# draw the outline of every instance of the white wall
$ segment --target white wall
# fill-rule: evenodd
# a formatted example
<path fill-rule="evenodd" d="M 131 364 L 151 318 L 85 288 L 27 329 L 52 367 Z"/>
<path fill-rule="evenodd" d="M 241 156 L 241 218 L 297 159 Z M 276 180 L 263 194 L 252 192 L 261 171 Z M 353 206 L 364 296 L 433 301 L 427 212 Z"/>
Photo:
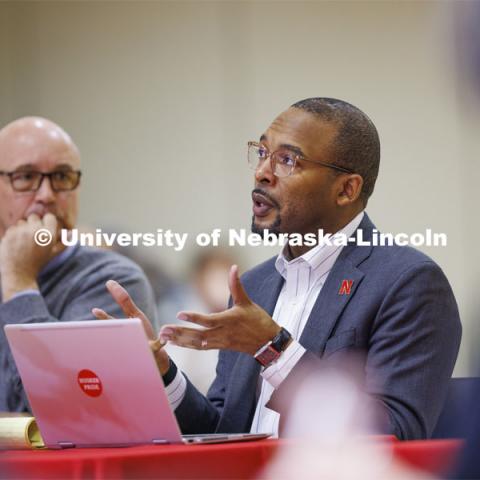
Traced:
<path fill-rule="evenodd" d="M 382 163 L 379 181 L 367 211 L 382 231 L 423 231 L 427 228 L 448 233 L 450 246 L 427 251 L 443 267 L 455 291 L 466 330 L 457 373 L 467 373 L 469 349 L 474 345 L 473 330 L 479 311 L 474 288 L 479 264 L 471 259 L 476 246 L 467 236 L 479 235 L 479 226 L 471 212 L 476 206 L 474 197 L 479 168 L 475 159 L 476 131 L 459 107 L 457 80 L 453 63 L 452 35 L 448 28 L 449 11 L 444 3 L 424 2 L 132 2 L 0 2 L 0 7 L 0 35 L 2 123 L 25 114 L 42 114 L 62 124 L 75 138 L 83 154 L 82 221 L 96 227 L 105 225 L 124 226 L 137 231 L 154 231 L 158 228 L 194 233 L 215 228 L 249 227 L 252 176 L 245 166 L 245 141 L 256 138 L 276 115 L 294 101 L 311 96 L 331 96 L 348 100 L 362 108 L 376 122 L 382 141 Z M 171 271 L 183 270 L 186 255 L 159 248 L 155 253 Z M 243 252 L 250 266 L 274 252 L 253 249 Z"/>
<path fill-rule="evenodd" d="M 0 5 L 0 123 L 2 125 L 11 119 L 13 115 L 13 109 L 14 97 L 12 89 L 13 77 L 13 73 L 11 40 L 12 36 L 9 29 L 11 13 L 11 8 L 7 5 Z"/>

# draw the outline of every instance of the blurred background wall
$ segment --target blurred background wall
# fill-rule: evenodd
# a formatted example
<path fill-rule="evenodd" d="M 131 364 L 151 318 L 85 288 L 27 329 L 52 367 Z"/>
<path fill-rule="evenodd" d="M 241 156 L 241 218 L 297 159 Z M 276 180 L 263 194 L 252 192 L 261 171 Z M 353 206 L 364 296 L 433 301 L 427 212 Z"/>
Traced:
<path fill-rule="evenodd" d="M 216 228 L 249 228 L 251 215 L 252 173 L 246 168 L 246 141 L 257 138 L 276 115 L 297 100 L 312 96 L 330 96 L 347 100 L 363 109 L 377 125 L 382 143 L 382 162 L 379 180 L 367 210 L 379 229 L 390 232 L 423 232 L 428 228 L 448 234 L 448 247 L 423 249 L 442 266 L 454 289 L 464 325 L 463 343 L 456 374 L 472 373 L 472 357 L 476 352 L 480 309 L 476 281 L 479 276 L 477 186 L 480 177 L 478 135 L 480 105 L 464 94 L 465 84 L 459 76 L 451 21 L 453 2 L 392 1 L 272 2 L 142 2 L 4 1 L 0 5 L 0 125 L 24 115 L 34 114 L 49 117 L 64 127 L 79 145 L 83 158 L 81 222 L 95 228 L 107 226 L 141 232 L 154 232 L 159 228 L 194 234 Z M 150 253 L 172 276 L 183 273 L 193 253 L 193 241 L 181 254 L 167 248 L 156 248 Z M 278 251 L 250 247 L 239 251 L 246 269 Z"/>

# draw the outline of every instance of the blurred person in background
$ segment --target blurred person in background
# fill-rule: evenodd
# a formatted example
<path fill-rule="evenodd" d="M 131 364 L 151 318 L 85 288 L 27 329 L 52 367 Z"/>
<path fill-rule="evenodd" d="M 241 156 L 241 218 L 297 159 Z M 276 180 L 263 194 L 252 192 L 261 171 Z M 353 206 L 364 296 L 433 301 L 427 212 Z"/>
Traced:
<path fill-rule="evenodd" d="M 25 117 L 12 122 L 0 130 L 0 411 L 29 411 L 29 406 L 16 367 L 8 346 L 3 327 L 8 324 L 66 321 L 92 320 L 91 304 L 100 305 L 121 317 L 122 312 L 105 289 L 105 281 L 112 277 L 127 285 L 132 295 L 153 320 L 157 317 L 151 288 L 142 271 L 137 265 L 116 253 L 77 245 L 66 247 L 60 242 L 60 229 L 74 229 L 77 220 L 80 175 L 80 153 L 68 134 L 59 126 L 45 118 Z M 39 228 L 52 240 L 45 245 L 38 245 L 34 237 Z"/>
<path fill-rule="evenodd" d="M 240 281 L 237 267 L 233 266 L 228 277 L 232 303 L 226 311 L 207 315 L 189 311 L 180 312 L 178 318 L 205 327 L 200 329 L 171 324 L 163 327 L 157 340 L 151 336 L 153 350 L 177 419 L 184 433 L 231 432 L 281 432 L 282 398 L 290 396 L 305 364 L 321 370 L 319 359 L 332 361 L 351 351 L 363 351 L 365 355 L 362 366 L 366 391 L 371 395 L 381 416 L 380 431 L 405 440 L 430 437 L 441 410 L 460 345 L 461 327 L 456 301 L 445 274 L 429 257 L 409 247 L 360 245 L 351 240 L 347 246 L 321 243 L 314 246 L 287 244 L 280 254 L 245 273 Z M 347 239 L 362 230 L 364 242 L 371 241 L 375 227 L 365 212 L 368 200 L 373 191 L 379 168 L 380 146 L 377 130 L 369 118 L 355 106 L 340 100 L 328 98 L 311 98 L 296 103 L 278 116 L 256 142 L 249 142 L 249 164 L 255 171 L 255 187 L 252 193 L 253 208 L 252 231 L 261 234 L 267 230 L 276 234 L 342 234 Z M 163 342 L 201 350 L 220 349 L 215 379 L 206 397 L 185 377 L 162 347 Z M 127 315 L 140 316 L 150 332 L 148 319 L 132 302 L 126 290 L 115 282 L 109 282 L 108 289 Z M 107 314 L 98 308 L 95 313 L 98 318 L 107 318 Z"/>
<path fill-rule="evenodd" d="M 155 302 L 157 305 L 165 301 L 170 297 L 170 293 L 175 287 L 176 283 L 175 278 L 169 274 L 158 259 L 156 255 L 152 253 L 152 249 L 142 245 L 121 245 L 116 241 L 106 242 L 104 238 L 99 238 L 100 242 L 95 244 L 96 247 L 116 252 L 125 257 L 131 260 L 142 269 L 152 288 Z M 77 227 L 80 234 L 85 234 L 95 236 L 97 229 L 108 236 L 116 236 L 120 233 L 135 234 L 126 226 L 105 226 L 101 227 L 84 224 Z"/>

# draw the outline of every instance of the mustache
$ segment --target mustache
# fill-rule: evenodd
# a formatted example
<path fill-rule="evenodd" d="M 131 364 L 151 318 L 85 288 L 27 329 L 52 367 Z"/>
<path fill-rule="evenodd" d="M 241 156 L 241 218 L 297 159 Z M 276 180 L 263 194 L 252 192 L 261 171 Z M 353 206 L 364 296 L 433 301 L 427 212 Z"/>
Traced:
<path fill-rule="evenodd" d="M 50 213 L 59 218 L 58 212 L 54 208 L 50 208 L 38 205 L 34 205 L 34 206 L 28 209 L 25 215 L 27 217 L 32 214 L 35 214 L 42 218 L 45 214 Z"/>
<path fill-rule="evenodd" d="M 280 208 L 280 206 L 278 202 L 269 194 L 264 190 L 259 188 L 256 188 L 252 190 L 252 195 L 255 193 L 259 194 L 263 196 L 276 208 Z"/>

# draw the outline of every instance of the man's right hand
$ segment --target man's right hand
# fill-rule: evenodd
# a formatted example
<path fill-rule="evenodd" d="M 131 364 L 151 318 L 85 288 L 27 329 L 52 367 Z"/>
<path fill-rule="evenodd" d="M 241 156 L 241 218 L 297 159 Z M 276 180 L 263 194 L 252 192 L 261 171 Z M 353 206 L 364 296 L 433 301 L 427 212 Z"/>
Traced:
<path fill-rule="evenodd" d="M 3 301 L 7 301 L 19 292 L 31 289 L 38 290 L 37 277 L 42 268 L 55 256 L 60 252 L 63 246 L 58 240 L 58 220 L 52 213 L 48 213 L 42 219 L 36 214 L 30 214 L 26 221 L 22 219 L 8 228 L 0 244 L 0 276 L 2 280 L 2 293 Z M 50 235 L 50 241 L 46 240 L 45 244 L 40 243 L 36 236 L 42 229 L 46 235 Z"/>
<path fill-rule="evenodd" d="M 106 284 L 107 289 L 117 303 L 128 318 L 138 318 L 141 320 L 149 341 L 150 346 L 154 355 L 157 365 L 162 376 L 168 372 L 170 364 L 169 356 L 163 348 L 164 342 L 158 337 L 156 337 L 153 327 L 150 321 L 146 316 L 136 305 L 126 290 L 117 282 L 113 280 L 109 280 Z M 114 318 L 103 310 L 98 308 L 93 308 L 92 312 L 97 319 L 105 320 Z"/>

